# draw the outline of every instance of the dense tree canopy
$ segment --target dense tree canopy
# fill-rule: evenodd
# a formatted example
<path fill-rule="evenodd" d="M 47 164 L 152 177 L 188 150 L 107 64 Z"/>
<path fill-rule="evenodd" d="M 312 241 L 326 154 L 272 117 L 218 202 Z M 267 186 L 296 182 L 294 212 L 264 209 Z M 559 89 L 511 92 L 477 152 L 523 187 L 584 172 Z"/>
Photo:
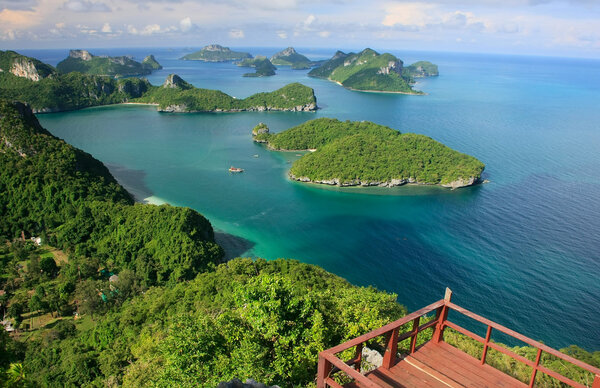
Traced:
<path fill-rule="evenodd" d="M 429 184 L 448 184 L 459 179 L 479 179 L 484 168 L 483 163 L 468 155 L 460 153 L 426 136 L 401 132 L 370 122 L 342 122 L 335 119 L 322 118 L 307 122 L 277 134 L 257 133 L 255 141 L 267 142 L 270 148 L 280 150 L 304 150 L 311 149 L 316 151 L 303 156 L 293 164 L 290 173 L 292 177 L 318 181 L 338 181 L 340 185 L 390 182 L 393 180 Z"/>

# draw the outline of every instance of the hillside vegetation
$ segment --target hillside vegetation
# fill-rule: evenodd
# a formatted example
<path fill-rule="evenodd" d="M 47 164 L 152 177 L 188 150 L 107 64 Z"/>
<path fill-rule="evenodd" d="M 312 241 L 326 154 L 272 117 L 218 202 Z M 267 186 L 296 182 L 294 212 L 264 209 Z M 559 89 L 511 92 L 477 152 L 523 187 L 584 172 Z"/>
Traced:
<path fill-rule="evenodd" d="M 277 68 L 272 64 L 270 60 L 263 56 L 258 56 L 255 58 L 249 59 L 245 59 L 237 63 L 238 66 L 245 67 L 252 67 L 256 69 L 255 73 L 246 73 L 242 76 L 247 77 L 258 77 L 271 76 L 275 75 L 275 71 Z"/>
<path fill-rule="evenodd" d="M 389 53 L 380 54 L 373 50 L 368 48 L 357 54 L 353 53 L 346 54 L 340 51 L 336 52 L 332 58 L 321 65 L 311 70 L 308 75 L 314 77 L 327 79 L 336 82 L 345 87 L 354 90 L 404 93 L 411 94 L 424 94 L 412 88 L 415 76 L 422 76 L 437 75 L 437 66 L 427 62 L 419 62 L 405 69 L 401 60 Z M 432 74 L 435 66 L 436 74 Z"/>
<path fill-rule="evenodd" d="M 220 91 L 197 88 L 173 74 L 169 75 L 162 86 L 153 86 L 147 80 L 135 78 L 115 79 L 111 77 L 83 74 L 76 72 L 65 74 L 58 74 L 50 67 L 50 75 L 35 81 L 24 76 L 18 76 L 6 71 L 0 72 L 0 98 L 21 101 L 30 105 L 34 112 L 53 112 L 78 109 L 87 107 L 130 102 L 136 102 L 157 104 L 160 111 L 176 112 L 221 111 L 237 111 L 252 110 L 256 111 L 277 110 L 304 111 L 316 110 L 317 107 L 313 89 L 298 83 L 294 83 L 272 92 L 257 93 L 245 99 L 236 99 Z M 7 52 L 0 52 L 0 64 L 9 61 L 17 53 Z M 17 56 L 22 60 L 33 60 L 32 58 Z"/>
<path fill-rule="evenodd" d="M 25 105 L 0 100 L 0 209 L 3 215 L 0 227 L 0 236 L 11 238 L 19 236 L 22 232 L 27 236 L 43 236 L 44 240 L 78 256 L 94 257 L 103 265 L 116 270 L 129 269 L 138 271 L 149 284 L 158 284 L 192 277 L 198 272 L 219 261 L 224 253 L 214 242 L 212 227 L 206 219 L 191 209 L 148 205 L 134 205 L 131 197 L 116 181 L 105 166 L 90 155 L 67 144 L 44 130 L 29 109 Z"/>
<path fill-rule="evenodd" d="M 162 69 L 162 67 L 152 55 L 148 56 L 140 63 L 127 56 L 112 57 L 106 56 L 95 56 L 85 50 L 70 50 L 69 56 L 65 59 L 57 64 L 57 70 L 61 73 L 79 72 L 84 74 L 97 75 L 103 75 L 117 77 L 148 75 L 154 70 Z"/>
<path fill-rule="evenodd" d="M 426 136 L 408 133 L 404 134 L 390 128 L 369 122 L 342 122 L 335 119 L 322 118 L 310 121 L 277 134 L 261 133 L 255 136 L 255 141 L 266 142 L 271 149 L 280 150 L 317 150 L 303 156 L 294 163 L 290 171 L 290 177 L 297 180 L 346 186 L 359 185 L 372 185 L 393 186 L 407 183 L 430 184 L 438 184 L 455 188 L 472 184 L 478 181 L 485 165 L 472 156 L 460 153 Z"/>
<path fill-rule="evenodd" d="M 232 51 L 230 48 L 221 46 L 216 44 L 212 44 L 207 46 L 206 46 L 200 50 L 186 55 L 179 59 L 186 60 L 196 60 L 210 62 L 220 62 L 241 60 L 247 58 L 253 58 L 249 53 Z"/>
<path fill-rule="evenodd" d="M 307 69 L 312 66 L 313 62 L 305 56 L 299 53 L 292 47 L 289 47 L 277 53 L 272 56 L 270 60 L 274 65 L 283 66 L 291 66 L 291 68 L 296 70 Z"/>

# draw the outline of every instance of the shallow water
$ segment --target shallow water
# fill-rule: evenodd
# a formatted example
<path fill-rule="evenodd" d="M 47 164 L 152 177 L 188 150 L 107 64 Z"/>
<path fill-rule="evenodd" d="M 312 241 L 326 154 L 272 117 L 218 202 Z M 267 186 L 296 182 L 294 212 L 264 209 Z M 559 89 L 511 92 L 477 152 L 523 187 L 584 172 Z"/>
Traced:
<path fill-rule="evenodd" d="M 421 58 L 438 64 L 441 76 L 421 81 L 416 85 L 428 95 L 414 96 L 350 92 L 331 82 L 306 77 L 306 72 L 280 68 L 276 76 L 267 78 L 241 78 L 248 69 L 229 64 L 214 64 L 176 60 L 187 51 L 180 49 L 97 49 L 98 54 L 146 56 L 152 52 L 165 69 L 150 75 L 150 81 L 159 85 L 173 71 L 198 87 L 220 89 L 238 98 L 298 81 L 314 88 L 321 109 L 316 113 L 262 112 L 203 114 L 159 114 L 150 106 L 114 106 L 38 116 L 42 124 L 56 135 L 90 153 L 111 167 L 118 179 L 140 196 L 194 208 L 206 215 L 221 234 L 220 241 L 237 255 L 292 258 L 320 265 L 358 285 L 370 285 L 399 294 L 399 301 L 414 310 L 442 297 L 446 285 L 454 290 L 454 302 L 556 348 L 574 343 L 594 351 L 600 349 L 600 151 L 600 62 L 590 60 L 393 51 L 408 64 Z M 372 121 L 408 132 L 422 133 L 485 162 L 488 184 L 453 191 L 432 187 L 403 187 L 391 189 L 336 189 L 290 182 L 285 175 L 297 153 L 271 152 L 251 141 L 250 129 L 260 121 L 267 123 L 272 131 L 279 131 L 317 117 Z M 23 52 L 54 63 L 67 55 L 66 51 Z M 330 56 L 335 50 L 310 52 L 315 59 Z M 227 173 L 230 165 L 246 169 L 242 174 Z M 278 50 L 248 49 L 254 54 L 271 54 Z"/>

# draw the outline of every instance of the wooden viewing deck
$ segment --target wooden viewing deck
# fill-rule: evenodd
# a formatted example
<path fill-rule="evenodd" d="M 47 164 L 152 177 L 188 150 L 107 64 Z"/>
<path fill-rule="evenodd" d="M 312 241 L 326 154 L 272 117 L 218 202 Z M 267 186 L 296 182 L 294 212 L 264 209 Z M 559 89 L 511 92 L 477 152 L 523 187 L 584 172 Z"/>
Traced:
<path fill-rule="evenodd" d="M 581 388 L 600 388 L 600 369 L 594 367 L 460 307 L 451 302 L 451 291 L 447 289 L 445 298 L 378 329 L 320 353 L 317 378 L 317 388 L 365 387 L 369 388 L 392 387 L 474 387 L 535 387 L 537 373 L 547 374 L 565 386 Z M 486 356 L 490 348 L 507 355 L 518 361 L 527 365 L 532 369 L 528 384 L 522 382 L 486 363 Z M 541 360 L 542 353 L 550 354 L 589 373 L 590 379 L 586 386 L 542 365 Z M 475 358 L 444 342 L 443 332 L 447 326 L 483 344 L 482 359 Z M 365 343 L 383 335 L 386 346 L 382 365 L 374 370 L 361 373 L 362 351 Z M 490 341 L 492 330 L 496 330 L 519 340 L 537 349 L 536 361 L 532 361 Z M 482 337 L 469 331 L 448 320 L 448 313 L 451 309 L 487 326 L 486 337 Z M 432 339 L 421 346 L 417 346 L 418 335 L 428 329 L 434 330 Z M 410 340 L 407 353 L 398 355 L 398 343 Z M 345 351 L 355 355 L 350 361 L 344 361 L 337 356 Z M 421 325 L 421 318 L 435 310 L 435 318 Z M 354 380 L 343 385 L 335 381 L 333 374 L 344 375 L 345 381 Z M 412 329 L 402 333 L 403 326 L 412 323 Z"/>

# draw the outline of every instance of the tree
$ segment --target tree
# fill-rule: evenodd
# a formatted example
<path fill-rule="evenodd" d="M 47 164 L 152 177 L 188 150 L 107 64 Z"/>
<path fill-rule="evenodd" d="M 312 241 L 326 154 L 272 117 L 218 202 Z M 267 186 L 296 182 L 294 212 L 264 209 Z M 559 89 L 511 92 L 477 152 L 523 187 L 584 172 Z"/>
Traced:
<path fill-rule="evenodd" d="M 59 271 L 59 267 L 57 266 L 55 261 L 54 258 L 50 257 L 45 257 L 43 258 L 42 258 L 39 264 L 40 270 L 41 268 L 42 273 L 46 274 L 49 278 L 55 278 Z"/>

